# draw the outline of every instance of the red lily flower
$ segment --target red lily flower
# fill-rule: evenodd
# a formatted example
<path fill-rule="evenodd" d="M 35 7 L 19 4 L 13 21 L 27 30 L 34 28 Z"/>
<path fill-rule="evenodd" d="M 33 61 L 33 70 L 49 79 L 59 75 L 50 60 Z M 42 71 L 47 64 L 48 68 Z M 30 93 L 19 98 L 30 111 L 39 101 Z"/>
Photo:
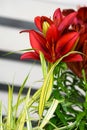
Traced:
<path fill-rule="evenodd" d="M 41 32 L 43 29 L 43 23 L 46 22 L 50 25 L 53 24 L 57 25 L 58 26 L 61 22 L 63 20 L 63 16 L 61 11 L 59 7 L 58 9 L 56 9 L 53 15 L 53 20 L 52 20 L 49 18 L 45 16 L 40 16 L 42 17 L 39 16 L 35 17 L 34 21 L 36 26 L 37 26 L 37 27 Z"/>
<path fill-rule="evenodd" d="M 72 9 L 66 9 L 62 11 L 64 12 L 62 12 L 64 16 L 66 16 L 72 13 L 73 12 L 77 12 L 77 14 L 73 21 L 73 25 L 72 26 L 75 31 L 79 31 L 81 33 L 87 32 L 87 7 L 81 7 L 76 11 Z"/>
<path fill-rule="evenodd" d="M 35 18 L 35 23 L 38 28 L 40 31 L 41 32 L 37 32 L 33 30 L 25 30 L 20 32 L 28 32 L 29 34 L 30 39 L 30 43 L 34 51 L 25 53 L 21 56 L 21 59 L 30 59 L 30 58 L 34 59 L 39 60 L 39 54 L 41 51 L 44 55 L 46 60 L 49 62 L 53 63 L 66 54 L 72 50 L 76 43 L 79 37 L 79 34 L 76 32 L 64 33 L 64 30 L 68 28 L 71 23 L 73 19 L 76 15 L 76 13 L 73 13 L 63 18 L 62 14 L 60 10 L 61 9 L 57 9 L 54 13 L 53 18 L 53 20 L 45 16 L 39 17 L 39 16 Z M 64 61 L 65 62 L 82 61 L 82 57 L 78 54 L 72 54 L 63 59 Z"/>
<path fill-rule="evenodd" d="M 29 58 L 35 59 L 39 59 L 39 52 L 41 51 L 44 55 L 47 61 L 52 62 L 54 62 L 64 55 L 68 53 L 70 51 L 71 51 L 76 42 L 78 38 L 78 33 L 74 32 L 69 33 L 64 35 L 58 40 L 57 41 L 57 36 L 58 32 L 56 27 L 53 25 L 51 26 L 50 26 L 49 30 L 48 30 L 46 38 L 44 38 L 44 36 L 37 32 L 33 30 L 28 31 L 30 35 L 30 42 L 33 49 L 34 47 L 34 52 L 30 52 L 24 53 L 21 57 L 21 59 L 31 59 Z M 63 60 L 67 62 L 70 61 L 68 62 L 73 61 L 81 61 L 82 59 L 80 55 L 78 54 L 74 54 L 71 56 L 69 56 Z M 53 31 L 54 32 L 53 34 L 55 35 L 52 35 L 52 33 Z M 75 58 L 70 58 L 73 56 Z M 78 55 L 78 60 L 77 58 Z"/>
<path fill-rule="evenodd" d="M 70 14 L 65 17 L 64 16 L 61 11 L 59 7 L 58 9 L 56 9 L 53 15 L 53 20 L 52 20 L 49 18 L 45 16 L 40 16 L 42 17 L 39 16 L 35 17 L 34 21 L 36 26 L 37 26 L 38 29 L 42 32 L 44 28 L 43 27 L 44 22 L 47 22 L 49 25 L 50 26 L 53 24 L 55 24 L 57 27 L 60 34 L 65 32 L 63 31 L 66 29 L 67 30 L 69 26 L 70 26 L 73 21 L 74 17 L 75 18 L 77 14 L 77 12 L 74 12 Z"/>
<path fill-rule="evenodd" d="M 83 53 L 84 54 L 83 57 L 83 61 L 78 63 L 77 62 L 73 63 L 68 63 L 69 68 L 80 77 L 82 77 L 82 69 L 84 69 L 86 74 L 86 79 L 87 77 L 87 7 L 81 7 L 76 11 L 71 9 L 67 10 L 64 10 L 63 13 L 65 16 L 71 13 L 72 12 L 77 12 L 77 16 L 75 18 L 73 22 L 72 29 L 73 30 L 77 31 L 78 33 L 79 31 L 80 37 L 78 43 L 75 49 L 75 50 Z"/>

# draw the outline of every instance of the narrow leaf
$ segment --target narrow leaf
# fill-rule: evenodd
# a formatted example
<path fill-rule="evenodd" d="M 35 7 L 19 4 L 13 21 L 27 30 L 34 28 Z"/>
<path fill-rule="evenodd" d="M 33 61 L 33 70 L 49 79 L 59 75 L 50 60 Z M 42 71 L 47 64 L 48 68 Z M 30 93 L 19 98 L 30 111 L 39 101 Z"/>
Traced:
<path fill-rule="evenodd" d="M 16 117 L 18 107 L 20 103 L 20 97 L 24 88 L 29 76 L 30 75 L 27 75 L 23 83 L 20 88 L 18 95 L 17 102 L 15 106 L 16 106 L 15 115 Z"/>
<path fill-rule="evenodd" d="M 41 88 L 37 90 L 34 95 L 33 95 L 28 103 L 28 108 L 30 108 L 33 103 L 39 99 L 41 93 L 41 89 L 43 88 Z"/>
<path fill-rule="evenodd" d="M 34 130 L 32 128 L 32 124 L 31 123 L 29 113 L 27 109 L 26 111 L 26 120 L 27 126 L 27 130 Z"/>
<path fill-rule="evenodd" d="M 30 95 L 30 89 L 29 89 L 27 94 L 24 106 L 22 111 L 21 112 L 17 121 L 17 125 L 16 129 L 21 130 L 23 130 L 24 125 L 26 117 L 26 112 L 28 108 L 28 104 Z"/>
<path fill-rule="evenodd" d="M 51 105 L 44 118 L 42 121 L 41 125 L 40 126 L 41 129 L 45 126 L 53 115 L 53 114 L 57 107 L 59 102 L 58 100 L 54 99 Z"/>
<path fill-rule="evenodd" d="M 42 87 L 40 98 L 39 107 L 39 114 L 41 118 L 43 112 L 46 101 L 48 100 L 52 91 L 52 86 L 53 88 L 52 84 L 53 86 L 53 76 L 52 78 L 53 74 L 50 74 L 48 78 L 46 76 L 46 78 Z"/>
<path fill-rule="evenodd" d="M 9 89 L 8 94 L 8 111 L 7 124 L 8 129 L 11 129 L 12 119 L 12 108 L 13 96 L 13 88 L 10 87 L 12 86 L 8 86 Z"/>
<path fill-rule="evenodd" d="M 3 130 L 3 127 L 2 124 L 3 126 L 2 121 L 2 102 L 0 100 L 0 130 Z"/>
<path fill-rule="evenodd" d="M 52 89 L 52 87 L 49 83 L 51 79 L 51 77 L 55 68 L 63 59 L 64 58 L 70 55 L 71 54 L 78 53 L 80 52 L 75 51 L 71 51 L 73 52 L 70 52 L 63 56 L 55 62 L 49 71 L 44 81 L 41 91 L 40 99 L 39 106 L 39 115 L 41 118 L 44 110 L 44 107 L 47 100 L 47 94 L 49 91 L 50 90 L 48 88 Z M 50 98 L 50 95 L 49 96 Z"/>
<path fill-rule="evenodd" d="M 40 52 L 40 57 L 42 69 L 44 80 L 47 74 L 47 68 L 46 61 L 42 52 Z"/>

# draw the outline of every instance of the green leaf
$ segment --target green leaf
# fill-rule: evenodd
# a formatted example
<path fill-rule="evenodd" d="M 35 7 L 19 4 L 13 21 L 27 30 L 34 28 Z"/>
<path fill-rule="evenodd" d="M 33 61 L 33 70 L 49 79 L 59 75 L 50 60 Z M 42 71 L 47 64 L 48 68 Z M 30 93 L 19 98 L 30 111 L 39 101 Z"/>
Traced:
<path fill-rule="evenodd" d="M 73 52 L 70 52 L 65 55 L 56 61 L 51 68 L 48 73 L 46 77 L 45 78 L 41 91 L 40 99 L 39 106 L 39 115 L 41 118 L 44 110 L 45 104 L 47 100 L 48 99 L 49 99 L 52 89 L 53 86 L 50 86 L 54 83 L 52 83 L 53 77 L 52 79 L 53 73 L 53 72 L 55 68 L 63 59 L 64 58 L 69 55 L 77 52 L 75 51 L 71 51 Z M 49 88 L 50 90 L 50 95 L 49 92 Z M 48 95 L 49 95 L 49 96 L 48 97 Z"/>
<path fill-rule="evenodd" d="M 79 127 L 80 130 L 85 130 L 85 126 L 86 122 L 85 121 L 81 121 Z"/>
<path fill-rule="evenodd" d="M 1 125 L 3 125 L 2 120 L 2 102 L 0 100 L 0 130 L 3 130 L 3 126 Z"/>
<path fill-rule="evenodd" d="M 54 117 L 53 117 L 49 120 L 49 124 L 48 122 L 46 126 L 45 124 L 45 128 L 44 126 L 45 130 L 54 130 L 52 129 L 57 128 L 57 124 L 58 120 L 55 115 Z"/>
<path fill-rule="evenodd" d="M 52 91 L 52 87 L 53 87 L 53 74 L 50 74 L 49 77 L 46 77 L 45 81 L 44 82 L 43 86 L 42 85 L 41 94 L 40 94 L 40 102 L 39 102 L 39 114 L 41 118 L 44 109 L 44 107 L 47 100 L 48 100 L 51 94 Z M 48 76 L 48 75 L 47 76 Z"/>
<path fill-rule="evenodd" d="M 9 87 L 8 96 L 8 110 L 7 123 L 7 130 L 10 129 L 11 129 L 13 121 L 12 119 L 13 113 L 12 109 L 13 110 L 12 104 L 13 102 L 13 89 L 9 84 L 8 89 Z"/>
<path fill-rule="evenodd" d="M 84 87 L 86 91 L 87 89 L 87 83 L 85 71 L 83 68 L 82 73 L 84 81 Z"/>
<path fill-rule="evenodd" d="M 69 124 L 66 126 L 60 127 L 53 130 L 74 130 L 76 123 L 77 122 L 72 122 L 74 123 Z"/>
<path fill-rule="evenodd" d="M 81 121 L 84 117 L 86 113 L 84 112 L 80 112 L 77 117 L 76 121 L 77 127 L 81 122 Z"/>
<path fill-rule="evenodd" d="M 29 89 L 27 94 L 26 97 L 25 103 L 23 108 L 18 118 L 17 123 L 16 129 L 21 130 L 23 130 L 25 121 L 26 120 L 26 116 L 28 108 L 28 104 L 30 95 L 30 89 Z"/>
<path fill-rule="evenodd" d="M 67 126 L 68 125 L 64 115 L 59 109 L 56 109 L 56 113 L 58 117 L 65 126 Z"/>
<path fill-rule="evenodd" d="M 11 51 L 4 54 L 1 56 L 6 56 L 11 55 L 20 51 L 27 51 L 36 50 L 32 48 L 28 48 L 30 49 L 26 49 L 15 51 Z"/>
<path fill-rule="evenodd" d="M 34 95 L 33 95 L 28 103 L 28 108 L 30 108 L 33 103 L 39 99 L 41 93 L 41 89 L 43 88 L 41 88 L 37 90 Z"/>
<path fill-rule="evenodd" d="M 23 83 L 20 88 L 17 99 L 17 102 L 15 106 L 15 118 L 17 115 L 16 116 L 18 108 L 18 107 L 20 104 L 20 98 L 23 90 L 28 79 L 29 75 L 27 75 Z M 22 99 L 22 101 L 23 101 L 23 100 Z"/>
<path fill-rule="evenodd" d="M 53 93 L 54 98 L 58 100 L 62 100 L 61 101 L 65 99 L 60 95 L 60 94 L 58 90 L 54 90 Z"/>
<path fill-rule="evenodd" d="M 26 120 L 27 126 L 27 130 L 33 130 L 30 118 L 28 110 L 26 110 Z"/>
<path fill-rule="evenodd" d="M 42 52 L 40 52 L 40 58 L 42 69 L 44 80 L 47 74 L 47 68 L 46 61 Z"/>
<path fill-rule="evenodd" d="M 41 129 L 47 124 L 53 115 L 53 114 L 56 109 L 58 105 L 58 103 L 60 103 L 58 100 L 54 99 L 52 103 L 45 116 L 43 120 L 42 121 L 41 125 L 40 126 Z"/>

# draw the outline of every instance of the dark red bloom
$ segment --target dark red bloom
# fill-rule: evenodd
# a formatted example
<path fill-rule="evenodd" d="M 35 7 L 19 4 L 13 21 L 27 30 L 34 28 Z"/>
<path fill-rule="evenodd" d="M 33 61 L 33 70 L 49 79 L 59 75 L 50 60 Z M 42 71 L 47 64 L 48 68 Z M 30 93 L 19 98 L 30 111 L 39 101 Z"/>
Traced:
<path fill-rule="evenodd" d="M 74 72 L 80 77 L 82 77 L 82 69 L 84 69 L 86 74 L 86 78 L 87 76 L 87 7 L 81 7 L 76 11 L 71 9 L 65 10 L 64 9 L 63 13 L 65 16 L 71 13 L 72 12 L 77 12 L 77 14 L 73 21 L 72 28 L 72 30 L 74 30 L 78 32 L 79 32 L 80 36 L 79 34 L 80 37 L 77 45 L 75 49 L 75 50 L 83 53 L 84 54 L 83 57 L 83 61 L 78 63 L 77 62 L 73 63 L 68 63 L 69 68 Z"/>
<path fill-rule="evenodd" d="M 67 15 L 69 16 L 64 17 L 61 12 L 60 9 L 58 9 L 54 12 L 53 16 L 53 20 L 45 16 L 39 17 L 39 16 L 35 18 L 35 23 L 38 28 L 40 32 L 36 32 L 35 30 L 25 30 L 21 32 L 28 32 L 29 34 L 31 47 L 35 50 L 34 51 L 25 53 L 21 56 L 21 59 L 31 59 L 29 58 L 35 59 L 39 59 L 39 55 L 41 51 L 44 55 L 46 60 L 49 62 L 53 63 L 66 54 L 72 50 L 76 44 L 79 37 L 79 36 L 78 32 L 74 32 L 64 33 L 65 29 L 67 29 L 70 25 L 71 24 L 73 19 L 75 18 L 76 14 L 75 12 L 71 14 Z M 77 54 L 72 54 L 63 59 L 66 62 L 82 61 L 82 59 L 81 55 Z"/>

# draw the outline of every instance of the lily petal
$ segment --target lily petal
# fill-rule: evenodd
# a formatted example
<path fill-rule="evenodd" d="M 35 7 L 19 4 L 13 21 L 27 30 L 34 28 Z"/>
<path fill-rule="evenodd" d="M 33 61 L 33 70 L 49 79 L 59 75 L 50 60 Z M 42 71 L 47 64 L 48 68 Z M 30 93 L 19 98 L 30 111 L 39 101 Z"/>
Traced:
<path fill-rule="evenodd" d="M 63 18 L 63 16 L 59 7 L 58 9 L 56 9 L 53 15 L 53 19 L 54 23 L 58 26 L 62 20 Z"/>
<path fill-rule="evenodd" d="M 43 26 L 42 28 L 43 25 L 44 20 L 45 21 L 48 22 L 49 25 L 53 24 L 53 21 L 49 18 L 45 16 L 39 17 L 41 16 L 37 16 L 37 18 L 36 16 L 34 20 L 35 24 L 40 31 L 42 31 Z"/>
<path fill-rule="evenodd" d="M 83 59 L 81 55 L 79 54 L 70 54 L 70 55 L 64 58 L 63 61 L 66 62 L 76 62 L 84 60 Z"/>
<path fill-rule="evenodd" d="M 68 14 L 72 13 L 76 11 L 73 9 L 63 9 L 62 14 L 65 16 L 70 15 Z"/>
<path fill-rule="evenodd" d="M 35 49 L 35 50 L 39 55 L 40 50 L 44 55 L 46 58 L 47 56 L 47 60 L 50 56 L 49 50 L 50 51 L 47 47 L 46 44 L 47 42 L 45 38 L 39 33 L 33 30 L 30 30 L 29 35 L 30 33 L 30 42 L 33 49 Z"/>
<path fill-rule="evenodd" d="M 36 49 L 37 54 L 39 51 L 40 51 L 44 53 L 45 55 L 46 51 L 48 51 L 45 45 L 46 43 L 46 39 L 39 33 L 33 30 L 30 30 L 29 32 L 30 38 L 30 42 L 33 49 Z"/>
<path fill-rule="evenodd" d="M 24 30 L 19 33 L 25 32 L 28 32 L 30 36 L 30 43 L 33 49 L 35 49 L 38 54 L 40 50 L 41 51 L 44 53 L 46 53 L 44 52 L 49 50 L 46 50 L 46 45 L 45 47 L 46 41 L 46 39 L 39 33 L 33 30 Z"/>
<path fill-rule="evenodd" d="M 78 12 L 77 17 L 83 21 L 83 22 L 87 22 L 87 7 L 83 7 L 79 8 Z"/>
<path fill-rule="evenodd" d="M 46 35 L 46 38 L 50 46 L 53 44 L 55 43 L 53 42 L 57 42 L 58 38 L 58 33 L 59 33 L 57 28 L 53 23 L 49 28 Z"/>
<path fill-rule="evenodd" d="M 37 27 L 41 32 L 42 30 L 41 18 L 42 17 L 38 16 L 34 18 L 34 22 Z"/>
<path fill-rule="evenodd" d="M 33 52 L 28 52 L 24 53 L 21 57 L 21 60 L 26 59 L 32 59 L 39 60 L 39 55 L 37 53 Z"/>
<path fill-rule="evenodd" d="M 79 44 L 77 44 L 76 49 L 77 50 L 81 51 L 84 45 L 85 41 L 87 41 L 87 33 L 82 34 L 80 35 Z"/>
<path fill-rule="evenodd" d="M 70 26 L 70 23 L 71 25 L 73 21 L 77 14 L 78 13 L 74 12 L 66 16 L 60 24 L 58 28 L 58 30 L 62 33 L 65 29 L 66 28 L 69 26 Z"/>
<path fill-rule="evenodd" d="M 75 45 L 75 44 L 79 37 L 79 34 L 76 32 L 73 32 L 66 34 L 59 39 L 56 46 L 56 53 L 61 56 L 66 54 L 67 53 L 72 50 Z"/>

